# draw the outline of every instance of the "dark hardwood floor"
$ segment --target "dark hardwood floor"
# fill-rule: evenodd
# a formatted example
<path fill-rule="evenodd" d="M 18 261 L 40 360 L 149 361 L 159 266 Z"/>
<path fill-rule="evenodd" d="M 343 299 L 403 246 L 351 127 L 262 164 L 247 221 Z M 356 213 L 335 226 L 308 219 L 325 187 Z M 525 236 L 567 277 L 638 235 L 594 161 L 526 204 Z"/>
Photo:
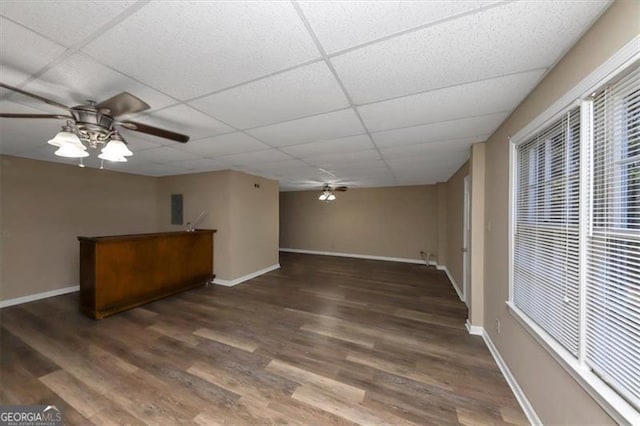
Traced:
<path fill-rule="evenodd" d="M 463 325 L 468 313 L 443 272 L 420 265 L 282 253 L 280 269 L 231 288 L 216 286 L 203 287 L 95 322 L 79 314 L 77 293 L 1 309 L 0 404 L 54 404 L 63 407 L 67 424 L 355 424 L 527 424 L 526 419 L 481 338 L 469 335 Z"/>

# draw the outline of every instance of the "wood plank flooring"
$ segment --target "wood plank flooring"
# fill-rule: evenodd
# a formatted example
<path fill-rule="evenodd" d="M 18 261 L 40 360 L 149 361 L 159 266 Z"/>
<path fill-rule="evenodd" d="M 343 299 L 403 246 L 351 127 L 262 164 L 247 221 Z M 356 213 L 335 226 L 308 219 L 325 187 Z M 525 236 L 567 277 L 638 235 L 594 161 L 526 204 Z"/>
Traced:
<path fill-rule="evenodd" d="M 524 415 L 480 337 L 469 335 L 463 325 L 468 313 L 443 273 L 421 265 L 282 253 L 280 269 L 234 287 L 206 286 L 95 322 L 78 313 L 78 294 L 70 294 L 0 310 L 0 404 L 53 404 L 64 407 L 65 423 L 106 425 L 123 424 L 311 424 L 474 425 L 527 424 Z"/>

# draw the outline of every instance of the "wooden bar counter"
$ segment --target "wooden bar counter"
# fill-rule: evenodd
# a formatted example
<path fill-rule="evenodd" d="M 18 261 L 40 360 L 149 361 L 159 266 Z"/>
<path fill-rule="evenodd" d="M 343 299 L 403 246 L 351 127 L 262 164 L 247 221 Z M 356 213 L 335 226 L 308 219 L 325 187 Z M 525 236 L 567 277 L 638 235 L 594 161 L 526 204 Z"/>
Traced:
<path fill-rule="evenodd" d="M 193 232 L 177 232 L 97 237 L 78 237 L 80 244 L 80 310 L 89 317 L 98 319 L 201 285 L 213 279 L 213 237 L 216 230 L 197 230 Z"/>

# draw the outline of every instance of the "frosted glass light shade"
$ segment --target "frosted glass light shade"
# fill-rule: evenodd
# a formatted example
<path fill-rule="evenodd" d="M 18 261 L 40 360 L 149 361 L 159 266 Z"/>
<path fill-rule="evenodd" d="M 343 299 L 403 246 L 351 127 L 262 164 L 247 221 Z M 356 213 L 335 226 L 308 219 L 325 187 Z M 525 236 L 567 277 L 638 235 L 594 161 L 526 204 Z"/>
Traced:
<path fill-rule="evenodd" d="M 55 146 L 61 147 L 66 146 L 71 146 L 75 147 L 79 149 L 87 149 L 81 142 L 77 135 L 73 133 L 64 130 L 59 132 L 58 132 L 54 138 L 48 141 L 48 144 Z"/>
<path fill-rule="evenodd" d="M 72 158 L 79 158 L 88 157 L 90 154 L 87 152 L 85 147 L 81 143 L 82 149 L 72 144 L 64 144 L 57 149 L 54 153 L 55 155 L 63 157 Z"/>
<path fill-rule="evenodd" d="M 319 196 L 319 200 L 324 201 L 327 199 L 327 195 L 324 193 Z"/>
<path fill-rule="evenodd" d="M 336 199 L 335 195 L 333 194 L 329 194 L 331 195 L 328 195 L 327 199 L 328 201 L 332 201 Z"/>
<path fill-rule="evenodd" d="M 115 152 L 108 152 L 110 151 L 105 152 L 104 149 L 100 155 L 98 155 L 98 158 L 114 162 L 127 162 L 127 160 L 124 156 L 119 153 Z"/>
<path fill-rule="evenodd" d="M 101 152 L 108 155 L 121 157 L 128 156 L 132 156 L 133 154 L 129 149 L 125 143 L 120 140 L 112 139 L 107 144 L 102 150 Z M 110 161 L 116 161 L 115 159 Z"/>

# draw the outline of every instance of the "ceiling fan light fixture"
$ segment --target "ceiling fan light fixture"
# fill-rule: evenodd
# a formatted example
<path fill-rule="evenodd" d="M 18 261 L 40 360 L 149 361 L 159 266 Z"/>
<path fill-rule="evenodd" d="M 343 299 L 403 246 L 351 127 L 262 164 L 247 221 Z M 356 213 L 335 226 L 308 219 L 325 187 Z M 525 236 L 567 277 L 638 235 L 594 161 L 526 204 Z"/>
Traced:
<path fill-rule="evenodd" d="M 121 154 L 117 152 L 104 152 L 104 149 L 102 153 L 98 155 L 98 158 L 114 162 L 127 162 L 127 160 L 124 155 Z"/>
<path fill-rule="evenodd" d="M 321 195 L 319 196 L 319 200 L 322 201 L 327 201 L 327 202 L 335 200 L 336 198 L 332 189 L 327 185 L 323 187 Z"/>
<path fill-rule="evenodd" d="M 87 157 L 90 155 L 87 151 L 83 144 L 81 148 L 71 144 L 64 144 L 57 149 L 54 154 L 61 157 L 72 158 L 80 158 Z"/>
<path fill-rule="evenodd" d="M 112 156 L 120 156 L 125 157 L 133 155 L 133 152 L 129 150 L 129 149 L 124 141 L 120 139 L 112 138 L 101 151 L 104 155 L 105 154 Z"/>
<path fill-rule="evenodd" d="M 101 153 L 98 157 L 102 160 L 121 162 L 127 162 L 126 158 L 133 155 L 126 142 L 119 134 L 116 126 L 121 126 L 130 130 L 182 143 L 189 142 L 189 136 L 149 125 L 128 120 L 120 121 L 116 118 L 129 114 L 138 113 L 149 109 L 150 105 L 128 92 L 123 92 L 99 103 L 89 100 L 82 104 L 74 106 L 69 106 L 0 82 L 0 88 L 9 90 L 59 108 L 66 110 L 67 114 L 44 114 L 0 113 L 0 117 L 5 118 L 34 119 L 63 119 L 68 120 L 62 128 L 48 143 L 59 148 L 54 152 L 58 156 L 73 158 L 83 158 L 89 156 L 88 148 L 95 149 L 102 148 Z M 80 162 L 80 167 L 84 167 L 84 163 Z"/>
<path fill-rule="evenodd" d="M 80 149 L 87 149 L 81 142 L 78 136 L 67 129 L 63 128 L 63 130 L 57 133 L 55 137 L 46 142 L 51 145 L 59 147 L 68 146 L 74 146 Z"/>

